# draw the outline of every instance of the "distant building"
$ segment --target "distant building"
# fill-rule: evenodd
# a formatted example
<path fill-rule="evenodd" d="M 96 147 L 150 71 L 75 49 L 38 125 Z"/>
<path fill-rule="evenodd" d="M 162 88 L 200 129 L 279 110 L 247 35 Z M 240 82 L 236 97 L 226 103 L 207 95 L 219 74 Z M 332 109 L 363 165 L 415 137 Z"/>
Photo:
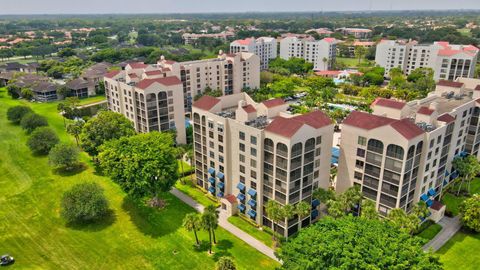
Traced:
<path fill-rule="evenodd" d="M 0 70 L 2 70 L 6 72 L 10 71 L 11 72 L 15 72 L 32 73 L 36 73 L 39 66 L 39 64 L 35 62 L 30 63 L 26 64 L 22 64 L 17 62 L 9 62 L 2 66 L 0 66 Z"/>
<path fill-rule="evenodd" d="M 183 41 L 184 39 L 185 44 L 195 44 L 198 39 L 201 38 L 205 38 L 220 39 L 226 41 L 230 38 L 234 37 L 235 34 L 233 32 L 223 31 L 225 32 L 207 34 L 205 33 L 201 34 L 189 33 L 185 33 L 182 35 Z"/>
<path fill-rule="evenodd" d="M 260 57 L 260 69 L 268 69 L 270 59 L 273 59 L 277 57 L 277 42 L 275 38 L 269 37 L 261 37 L 256 39 L 252 38 L 249 38 L 241 40 L 237 40 L 233 41 L 230 45 L 230 53 L 247 52 L 252 53 Z"/>
<path fill-rule="evenodd" d="M 81 74 L 80 78 L 82 78 L 88 82 L 88 95 L 91 96 L 95 95 L 98 88 L 100 82 L 102 82 L 104 77 L 112 66 L 110 63 L 102 62 L 101 63 L 97 63 L 93 65 L 88 68 Z"/>
<path fill-rule="evenodd" d="M 399 68 L 407 75 L 411 73 L 414 69 L 425 67 L 434 69 L 434 78 L 436 81 L 443 80 L 455 80 L 460 77 L 472 78 L 474 74 L 479 53 L 479 49 L 472 45 L 454 45 L 447 42 L 435 42 L 432 44 L 419 44 L 415 41 L 405 41 L 383 40 L 377 45 L 375 61 L 377 65 L 385 68 L 385 74 L 387 77 L 392 68 Z"/>
<path fill-rule="evenodd" d="M 315 33 L 316 33 L 321 36 L 327 36 L 327 37 L 334 33 L 334 32 L 330 30 L 327 28 L 320 28 L 316 29 L 310 29 L 305 31 L 306 34 L 314 32 Z"/>
<path fill-rule="evenodd" d="M 316 40 L 312 37 L 303 38 L 299 38 L 295 36 L 284 37 L 280 42 L 280 57 L 287 60 L 294 57 L 306 59 L 306 61 L 314 64 L 314 70 L 328 70 L 332 68 L 336 58 L 336 48 L 338 41 L 334 38 L 325 38 L 321 40 Z"/>
<path fill-rule="evenodd" d="M 357 39 L 367 39 L 371 37 L 373 33 L 373 31 L 369 29 L 361 28 L 348 28 L 345 27 L 341 28 L 335 29 L 336 32 L 339 32 L 347 36 L 353 36 Z"/>
<path fill-rule="evenodd" d="M 281 221 L 275 229 L 282 236 L 291 235 L 319 218 L 319 201 L 312 198 L 312 192 L 318 188 L 328 188 L 333 134 L 333 123 L 322 111 L 316 111 L 302 115 L 292 115 L 287 112 L 288 105 L 281 99 L 274 99 L 256 103 L 245 92 L 217 98 L 205 96 L 196 101 L 193 106 L 195 168 L 197 185 L 206 190 L 212 195 L 221 199 L 222 209 L 225 209 L 228 215 L 239 213 L 260 225 L 272 228 L 272 222 L 264 211 L 268 200 L 274 200 L 283 205 L 289 204 L 294 205 L 301 201 L 307 202 L 311 207 L 311 213 L 300 220 L 297 218 Z"/>
<path fill-rule="evenodd" d="M 82 78 L 77 78 L 67 82 L 65 85 L 70 91 L 71 95 L 80 99 L 89 97 L 89 89 L 95 88 L 93 87 L 95 86 L 91 84 L 86 80 Z"/>

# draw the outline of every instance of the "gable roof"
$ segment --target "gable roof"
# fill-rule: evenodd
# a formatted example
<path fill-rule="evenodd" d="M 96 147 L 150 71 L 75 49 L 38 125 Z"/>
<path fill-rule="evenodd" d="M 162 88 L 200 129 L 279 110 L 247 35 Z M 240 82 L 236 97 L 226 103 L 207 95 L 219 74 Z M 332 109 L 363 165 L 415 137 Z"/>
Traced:
<path fill-rule="evenodd" d="M 167 86 L 177 85 L 182 83 L 178 77 L 174 76 L 170 76 L 168 77 L 159 78 L 151 79 L 144 79 L 139 82 L 136 86 L 136 87 L 141 89 L 145 89 L 152 85 L 154 83 L 158 83 Z"/>
<path fill-rule="evenodd" d="M 436 84 L 439 86 L 443 86 L 456 88 L 460 88 L 465 84 L 461 82 L 457 82 L 445 80 L 438 80 L 440 81 Z"/>
<path fill-rule="evenodd" d="M 78 89 L 88 88 L 88 81 L 82 78 L 77 78 L 75 79 L 70 81 L 65 84 L 67 88 L 74 90 L 80 90 Z"/>
<path fill-rule="evenodd" d="M 474 90 L 479 91 L 480 91 L 480 84 L 476 86 Z"/>
<path fill-rule="evenodd" d="M 437 118 L 438 121 L 440 121 L 448 123 L 455 121 L 455 118 L 449 114 L 447 113 L 446 113 L 442 115 Z"/>
<path fill-rule="evenodd" d="M 376 98 L 374 102 L 370 105 L 373 107 L 374 106 L 379 106 L 391 108 L 396 109 L 401 109 L 407 104 L 404 102 L 398 101 L 390 99 L 380 98 Z"/>
<path fill-rule="evenodd" d="M 245 112 L 250 113 L 256 112 L 256 110 L 254 106 L 249 104 L 250 105 L 243 106 L 242 108 Z"/>
<path fill-rule="evenodd" d="M 405 119 L 399 120 L 392 123 L 389 125 L 391 126 L 405 138 L 409 140 L 414 138 L 424 133 L 424 131 L 414 123 L 408 119 L 406 117 Z"/>
<path fill-rule="evenodd" d="M 163 71 L 159 69 L 159 70 L 146 71 L 145 74 L 145 75 L 149 76 L 154 75 L 159 75 L 163 74 Z"/>
<path fill-rule="evenodd" d="M 425 115 L 429 115 L 433 114 L 434 110 L 431 109 L 427 107 L 423 106 L 419 108 L 417 112 L 417 113 Z"/>
<path fill-rule="evenodd" d="M 272 99 L 261 102 L 268 108 L 276 107 L 277 106 L 284 105 L 285 103 L 283 99 L 279 98 L 274 98 L 276 99 Z"/>
<path fill-rule="evenodd" d="M 265 129 L 265 130 L 287 138 L 290 138 L 297 133 L 298 130 L 304 125 L 310 126 L 315 129 L 318 129 L 328 125 L 332 124 L 331 120 L 326 114 L 321 111 L 315 111 L 306 114 L 297 116 L 290 118 L 285 118 L 280 116 L 275 118 Z"/>
<path fill-rule="evenodd" d="M 119 74 L 121 71 L 119 70 L 114 70 L 112 71 L 111 71 L 104 75 L 104 76 L 108 78 L 112 78 Z"/>
<path fill-rule="evenodd" d="M 142 69 L 147 67 L 149 65 L 142 63 L 144 62 L 130 62 L 132 63 L 128 63 L 127 66 L 129 66 L 133 69 Z"/>
<path fill-rule="evenodd" d="M 220 99 L 211 96 L 205 95 L 201 97 L 201 98 L 194 102 L 192 106 L 203 110 L 207 111 L 214 107 L 214 106 L 220 102 Z"/>

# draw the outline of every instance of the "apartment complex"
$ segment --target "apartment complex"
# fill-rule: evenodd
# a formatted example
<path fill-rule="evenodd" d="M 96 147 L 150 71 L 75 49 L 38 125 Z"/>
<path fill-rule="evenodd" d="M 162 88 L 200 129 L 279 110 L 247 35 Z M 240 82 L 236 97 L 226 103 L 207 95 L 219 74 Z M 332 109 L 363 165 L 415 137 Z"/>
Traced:
<path fill-rule="evenodd" d="M 287 60 L 293 57 L 302 58 L 309 62 L 314 64 L 314 70 L 328 70 L 332 68 L 336 58 L 336 49 L 338 41 L 334 38 L 325 38 L 321 40 L 316 40 L 312 37 L 301 38 L 294 36 L 290 36 L 283 38 L 280 42 L 280 57 Z"/>
<path fill-rule="evenodd" d="M 418 201 L 425 201 L 429 207 L 434 220 L 438 220 L 443 215 L 444 207 L 438 200 L 443 189 L 459 176 L 452 166 L 452 159 L 469 154 L 479 157 L 480 136 L 479 119 L 480 109 L 480 80 L 460 78 L 456 82 L 442 80 L 437 83 L 436 90 L 423 99 L 405 102 L 379 98 L 372 104 L 373 114 L 355 111 L 350 114 L 342 124 L 341 143 L 341 150 L 336 188 L 341 192 L 354 185 L 360 186 L 365 197 L 375 201 L 379 214 L 386 216 L 391 208 L 400 208 L 409 212 Z"/>
<path fill-rule="evenodd" d="M 225 31 L 224 32 L 218 33 L 203 33 L 199 34 L 193 33 L 184 33 L 182 36 L 183 40 L 186 45 L 190 44 L 194 44 L 196 43 L 198 39 L 202 38 L 219 39 L 225 41 L 226 41 L 230 38 L 233 38 L 235 34 L 233 32 Z"/>
<path fill-rule="evenodd" d="M 344 35 L 348 36 L 352 36 L 357 39 L 367 39 L 371 37 L 373 33 L 373 31 L 369 29 L 361 28 L 350 28 L 342 27 L 344 28 L 339 28 L 334 30 L 341 33 Z"/>
<path fill-rule="evenodd" d="M 256 39 L 252 38 L 249 38 L 241 40 L 237 40 L 233 41 L 230 45 L 230 53 L 247 52 L 252 53 L 260 57 L 260 69 L 268 69 L 270 59 L 273 59 L 277 57 L 277 40 L 272 37 L 261 37 Z"/>
<path fill-rule="evenodd" d="M 279 223 L 277 230 L 281 235 L 291 235 L 317 218 L 319 202 L 312 199 L 312 192 L 319 187 L 325 188 L 329 186 L 330 153 L 333 137 L 333 123 L 322 111 L 316 111 L 303 115 L 293 115 L 287 112 L 288 105 L 282 99 L 274 99 L 256 103 L 244 92 L 218 98 L 204 96 L 193 104 L 194 144 L 196 175 L 196 184 L 207 190 L 211 195 L 221 198 L 222 207 L 230 215 L 240 212 L 258 224 L 272 227 L 272 221 L 266 216 L 265 205 L 270 200 L 274 200 L 281 204 L 295 204 L 303 200 L 312 205 L 311 214 L 299 221 L 297 216 Z"/>
<path fill-rule="evenodd" d="M 479 53 L 479 49 L 471 45 L 454 45 L 447 42 L 435 42 L 432 44 L 419 44 L 415 41 L 405 41 L 383 40 L 377 45 L 375 62 L 378 65 L 385 68 L 385 75 L 388 76 L 389 72 L 392 68 L 401 68 L 406 75 L 411 73 L 415 69 L 424 67 L 434 69 L 434 78 L 436 81 L 441 80 L 455 80 L 460 77 L 470 78 L 473 77 Z"/>

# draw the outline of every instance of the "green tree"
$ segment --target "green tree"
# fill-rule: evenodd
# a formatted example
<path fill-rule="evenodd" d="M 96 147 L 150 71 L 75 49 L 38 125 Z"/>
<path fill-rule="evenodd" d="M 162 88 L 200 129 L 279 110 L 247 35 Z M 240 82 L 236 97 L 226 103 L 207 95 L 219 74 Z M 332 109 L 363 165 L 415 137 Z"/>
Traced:
<path fill-rule="evenodd" d="M 159 192 L 168 192 L 178 179 L 178 164 L 176 158 L 176 152 L 172 135 L 168 133 L 151 132 L 128 137 L 121 137 L 120 139 L 108 141 L 105 145 L 101 147 L 101 152 L 99 158 L 100 165 L 106 175 L 110 176 L 114 182 L 120 185 L 125 192 L 134 197 L 141 198 L 148 196 L 154 197 L 151 203 L 155 206 L 161 206 L 156 203 L 162 203 L 158 197 Z"/>
<path fill-rule="evenodd" d="M 21 127 L 29 134 L 33 132 L 36 128 L 49 125 L 45 117 L 39 115 L 34 113 L 29 113 L 25 115 L 24 116 L 20 123 Z"/>
<path fill-rule="evenodd" d="M 14 99 L 18 99 L 20 96 L 21 92 L 21 88 L 13 84 L 9 84 L 7 87 L 7 91 L 10 96 Z"/>
<path fill-rule="evenodd" d="M 365 47 L 361 46 L 355 46 L 354 51 L 355 58 L 359 59 L 358 60 L 358 64 L 362 63 L 361 62 L 361 61 L 366 54 L 367 53 L 367 49 Z"/>
<path fill-rule="evenodd" d="M 96 117 L 92 118 L 88 121 L 85 124 L 80 135 L 80 143 L 83 150 L 95 158 L 98 155 L 99 147 L 106 142 L 126 136 L 131 136 L 135 134 L 135 131 L 130 121 L 122 115 L 120 114 L 109 111 L 100 111 Z"/>
<path fill-rule="evenodd" d="M 219 214 L 220 214 L 218 209 L 213 205 L 208 205 L 204 210 L 205 213 L 207 214 L 211 214 L 215 217 L 210 224 L 211 228 L 210 227 L 213 238 L 213 243 L 215 244 L 217 243 L 215 234 L 215 230 L 218 226 Z"/>
<path fill-rule="evenodd" d="M 283 218 L 283 213 L 281 205 L 277 202 L 273 200 L 269 200 L 266 205 L 266 209 L 267 217 L 272 221 L 273 231 L 272 237 L 275 242 L 276 240 L 276 236 L 277 232 L 276 227 L 279 221 L 280 222 Z"/>
<path fill-rule="evenodd" d="M 10 107 L 7 111 L 7 119 L 10 121 L 15 124 L 19 124 L 24 116 L 30 113 L 34 113 L 33 112 L 30 107 L 21 105 L 16 105 L 18 106 Z"/>
<path fill-rule="evenodd" d="M 225 256 L 223 256 L 219 258 L 219 259 L 216 263 L 215 270 L 236 270 L 236 267 L 234 262 L 232 258 Z"/>
<path fill-rule="evenodd" d="M 403 232 L 412 235 L 418 228 L 421 222 L 421 221 L 417 215 L 413 214 L 407 214 L 404 210 L 399 208 L 395 208 L 390 210 L 387 216 L 387 220 L 394 226 Z"/>
<path fill-rule="evenodd" d="M 291 241 L 283 245 L 278 257 L 283 261 L 282 269 L 302 269 L 306 270 L 323 269 L 395 269 L 399 270 L 420 269 L 443 269 L 437 257 L 432 254 L 422 250 L 421 240 L 410 236 L 397 230 L 381 220 L 372 220 L 350 216 L 345 218 L 335 219 L 327 217 L 299 232 L 298 236 Z"/>
<path fill-rule="evenodd" d="M 31 135 L 27 140 L 27 145 L 33 153 L 38 154 L 44 155 L 48 154 L 55 145 L 59 143 L 59 139 L 57 135 L 51 128 L 47 127 L 39 127 L 33 131 Z"/>
<path fill-rule="evenodd" d="M 461 204 L 460 209 L 461 220 L 464 226 L 478 233 L 480 232 L 480 194 L 474 194 L 473 196 L 467 199 Z"/>
<path fill-rule="evenodd" d="M 377 219 L 379 218 L 378 213 L 376 210 L 376 207 L 375 202 L 372 201 L 367 199 L 363 199 L 361 206 L 361 211 L 360 215 L 362 218 L 371 219 Z"/>
<path fill-rule="evenodd" d="M 302 202 L 297 203 L 295 207 L 295 213 L 298 217 L 298 221 L 300 225 L 300 229 L 301 228 L 301 224 L 300 223 L 303 219 L 309 215 L 311 211 L 311 207 L 310 204 L 304 201 L 300 201 Z"/>
<path fill-rule="evenodd" d="M 471 155 L 463 158 L 459 157 L 458 157 L 453 160 L 452 164 L 456 171 L 460 174 L 461 178 L 457 194 L 457 196 L 459 195 L 463 184 L 464 184 L 465 181 L 467 186 L 467 191 L 470 192 L 471 181 L 475 178 L 476 175 L 480 173 L 480 164 L 476 158 L 476 157 Z"/>
<path fill-rule="evenodd" d="M 22 88 L 21 90 L 21 94 L 22 98 L 26 99 L 27 100 L 31 100 L 33 97 L 33 91 L 29 88 Z"/>
<path fill-rule="evenodd" d="M 65 170 L 70 170 L 76 167 L 79 163 L 79 156 L 80 152 L 78 147 L 70 144 L 62 143 L 63 144 L 58 144 L 53 147 L 50 151 L 49 156 L 49 162 L 53 167 Z"/>
<path fill-rule="evenodd" d="M 67 87 L 65 86 L 67 85 L 63 85 L 58 87 L 56 92 L 58 97 L 64 99 L 67 97 L 71 95 L 71 90 Z"/>
<path fill-rule="evenodd" d="M 336 195 L 334 191 L 330 189 L 327 189 L 319 188 L 314 191 L 312 196 L 313 196 L 314 199 L 318 199 L 321 203 L 325 203 L 329 200 L 334 200 L 336 199 Z"/>
<path fill-rule="evenodd" d="M 201 217 L 201 222 L 203 229 L 207 231 L 209 236 L 209 254 L 213 253 L 212 252 L 212 233 L 216 218 L 214 213 L 208 212 L 204 212 Z"/>
<path fill-rule="evenodd" d="M 96 183 L 83 183 L 74 185 L 70 190 L 66 191 L 63 195 L 61 203 L 61 216 L 69 223 L 86 223 L 95 221 L 107 216 L 109 209 L 109 204 L 104 194 L 104 190 Z"/>
<path fill-rule="evenodd" d="M 196 244 L 198 247 L 200 244 L 197 234 L 197 230 L 201 227 L 201 220 L 200 216 L 196 213 L 188 213 L 183 220 L 183 227 L 188 231 L 193 231 L 195 236 Z"/>
<path fill-rule="evenodd" d="M 67 133 L 71 135 L 75 138 L 77 146 L 79 146 L 79 138 L 83 128 L 85 122 L 78 120 L 74 121 L 74 122 L 67 125 L 66 128 Z"/>

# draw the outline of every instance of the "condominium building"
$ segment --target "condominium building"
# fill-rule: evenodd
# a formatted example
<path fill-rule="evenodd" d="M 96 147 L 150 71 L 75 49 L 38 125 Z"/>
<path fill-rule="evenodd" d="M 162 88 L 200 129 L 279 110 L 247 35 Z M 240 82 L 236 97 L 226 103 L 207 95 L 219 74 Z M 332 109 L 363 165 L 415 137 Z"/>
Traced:
<path fill-rule="evenodd" d="M 294 205 L 300 201 L 305 201 L 312 205 L 311 215 L 303 217 L 301 221 L 296 216 L 291 219 L 280 222 L 277 231 L 282 235 L 291 235 L 318 217 L 318 201 L 312 199 L 312 192 L 319 187 L 325 188 L 329 186 L 330 153 L 333 137 L 333 123 L 321 110 L 302 115 L 293 115 L 287 112 L 288 105 L 282 99 L 274 99 L 256 103 L 245 92 L 217 98 L 204 96 L 193 104 L 194 143 L 196 178 L 197 185 L 207 190 L 213 196 L 221 198 L 222 209 L 226 210 L 229 215 L 240 213 L 245 215 L 257 224 L 272 227 L 272 221 L 266 216 L 265 205 L 270 200 L 274 200 L 283 205 L 290 204 Z"/>
<path fill-rule="evenodd" d="M 376 56 L 375 61 L 377 65 L 385 68 L 385 75 L 388 76 L 389 72 L 392 68 L 399 68 L 407 75 L 417 68 L 432 68 L 434 71 L 434 78 L 436 81 L 441 80 L 455 80 L 460 77 L 472 78 L 474 74 L 475 67 L 478 57 L 479 49 L 472 45 L 454 45 L 447 42 L 435 42 L 432 44 L 419 44 L 415 41 L 405 41 L 383 40 L 376 46 Z"/>
<path fill-rule="evenodd" d="M 336 58 L 336 48 L 338 41 L 334 38 L 325 38 L 321 40 L 316 40 L 312 37 L 301 38 L 294 36 L 290 36 L 283 38 L 280 42 L 280 57 L 287 60 L 294 57 L 306 59 L 306 61 L 314 64 L 314 70 L 328 70 L 332 68 Z"/>
<path fill-rule="evenodd" d="M 230 53 L 247 52 L 252 53 L 260 57 L 260 69 L 268 69 L 270 59 L 273 59 L 277 57 L 277 40 L 272 37 L 261 37 L 256 39 L 252 38 L 249 38 L 241 40 L 237 40 L 233 41 L 230 45 Z"/>
<path fill-rule="evenodd" d="M 363 28 L 350 28 L 342 27 L 344 28 L 339 28 L 334 30 L 341 33 L 344 35 L 353 36 L 358 39 L 366 39 L 371 37 L 373 32 L 372 30 Z"/>
<path fill-rule="evenodd" d="M 341 150 L 336 187 L 337 191 L 341 192 L 354 185 L 360 186 L 364 196 L 374 201 L 380 214 L 386 216 L 391 208 L 401 208 L 409 212 L 418 201 L 426 202 L 432 214 L 432 219 L 437 220 L 443 215 L 445 208 L 439 201 L 440 193 L 459 175 L 452 166 L 452 160 L 457 156 L 474 155 L 479 157 L 480 135 L 479 119 L 480 107 L 480 80 L 460 78 L 455 82 L 442 80 L 437 83 L 436 90 L 423 99 L 407 102 L 378 98 L 372 105 L 373 114 L 356 111 L 352 112 L 342 124 L 341 141 L 340 146 Z"/>
<path fill-rule="evenodd" d="M 200 38 L 219 39 L 225 41 L 226 41 L 230 38 L 233 38 L 235 35 L 235 33 L 227 31 L 223 31 L 225 32 L 217 33 L 203 33 L 199 34 L 193 33 L 184 33 L 182 36 L 183 40 L 186 45 L 191 44 L 195 44 Z"/>

